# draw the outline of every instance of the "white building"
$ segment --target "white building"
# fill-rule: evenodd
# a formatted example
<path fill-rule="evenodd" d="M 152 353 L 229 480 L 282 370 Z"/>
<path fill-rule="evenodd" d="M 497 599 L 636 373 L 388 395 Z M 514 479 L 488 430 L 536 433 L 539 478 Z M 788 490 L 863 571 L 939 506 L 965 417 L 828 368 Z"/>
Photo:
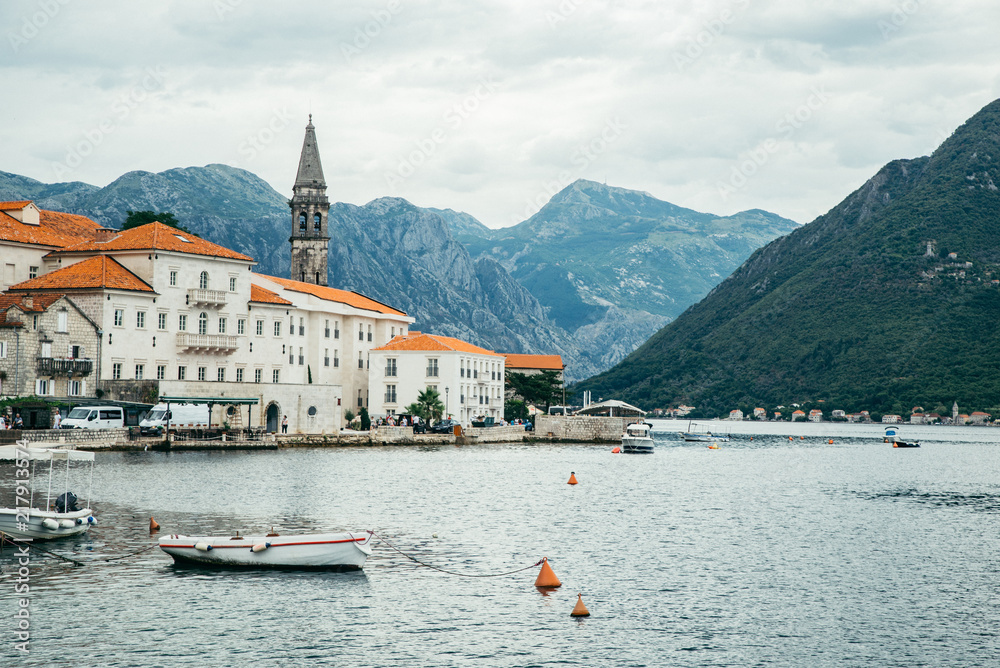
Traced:
<path fill-rule="evenodd" d="M 10 294 L 66 294 L 99 328 L 96 365 L 104 398 L 152 403 L 160 396 L 182 396 L 256 398 L 260 401 L 252 425 L 276 430 L 282 416 L 288 416 L 291 432 L 324 433 L 340 429 L 343 404 L 367 399 L 367 370 L 353 367 L 367 365 L 367 350 L 406 330 L 413 319 L 396 310 L 352 292 L 253 274 L 253 259 L 157 222 L 122 232 L 109 231 L 99 240 L 84 241 L 43 256 L 58 269 L 10 287 Z M 359 340 L 349 340 L 352 332 L 359 332 Z"/>
<path fill-rule="evenodd" d="M 414 332 L 400 334 L 387 343 L 370 351 L 369 387 L 372 391 L 370 413 L 374 416 L 379 416 L 403 413 L 406 406 L 417 401 L 417 395 L 428 388 L 437 389 L 445 406 L 445 413 L 467 426 L 476 418 L 491 417 L 498 422 L 503 417 L 504 407 L 504 356 L 451 337 Z"/>

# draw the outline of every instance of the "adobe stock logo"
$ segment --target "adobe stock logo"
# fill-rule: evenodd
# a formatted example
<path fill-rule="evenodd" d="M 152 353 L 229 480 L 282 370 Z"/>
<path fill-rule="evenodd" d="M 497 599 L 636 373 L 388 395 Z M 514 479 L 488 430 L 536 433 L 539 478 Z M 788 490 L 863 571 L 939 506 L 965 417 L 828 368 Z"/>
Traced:
<path fill-rule="evenodd" d="M 37 5 L 38 11 L 22 16 L 21 24 L 19 30 L 8 32 L 8 38 L 13 52 L 17 53 L 20 48 L 36 37 L 59 13 L 64 5 L 68 4 L 71 0 L 40 0 Z"/>

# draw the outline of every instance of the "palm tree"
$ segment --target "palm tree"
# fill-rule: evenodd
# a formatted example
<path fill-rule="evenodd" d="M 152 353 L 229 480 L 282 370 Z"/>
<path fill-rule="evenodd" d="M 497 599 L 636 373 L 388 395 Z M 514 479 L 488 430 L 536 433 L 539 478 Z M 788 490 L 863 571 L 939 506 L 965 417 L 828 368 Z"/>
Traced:
<path fill-rule="evenodd" d="M 404 413 L 417 416 L 423 419 L 427 417 L 424 412 L 425 408 L 422 404 L 414 402 L 408 405 L 404 409 Z"/>
<path fill-rule="evenodd" d="M 429 388 L 419 393 L 417 399 L 417 404 L 422 407 L 421 417 L 428 420 L 435 421 L 440 420 L 444 411 L 444 405 L 440 400 L 440 396 L 437 390 L 432 388 Z"/>

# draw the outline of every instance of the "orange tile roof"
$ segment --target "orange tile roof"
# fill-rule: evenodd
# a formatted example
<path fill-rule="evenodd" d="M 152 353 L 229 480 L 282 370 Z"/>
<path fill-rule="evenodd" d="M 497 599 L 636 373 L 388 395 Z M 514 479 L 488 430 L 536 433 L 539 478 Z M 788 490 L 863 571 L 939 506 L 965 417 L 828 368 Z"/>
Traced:
<path fill-rule="evenodd" d="M 268 303 L 286 305 L 292 305 L 292 302 L 281 297 L 274 292 L 252 283 L 251 286 L 251 297 L 249 301 L 259 303 Z"/>
<path fill-rule="evenodd" d="M 464 341 L 450 337 L 417 332 L 396 336 L 385 345 L 372 350 L 397 351 L 454 351 L 500 357 L 504 356 L 493 351 L 478 347 Z"/>
<path fill-rule="evenodd" d="M 325 300 L 341 303 L 364 310 L 374 311 L 387 314 L 406 316 L 406 313 L 353 291 L 348 291 L 282 278 L 260 274 L 262 276 L 279 284 L 286 289 L 298 292 L 307 293 Z"/>
<path fill-rule="evenodd" d="M 146 292 L 154 292 L 152 287 L 111 257 L 100 255 L 12 286 L 8 291 L 59 290 L 70 290 L 106 288 Z"/>
<path fill-rule="evenodd" d="M 18 210 L 22 209 L 33 201 L 29 200 L 23 200 L 21 201 L 6 201 L 0 202 L 0 210 Z"/>
<path fill-rule="evenodd" d="M 154 250 L 169 251 L 242 260 L 253 261 L 251 257 L 247 256 L 158 222 L 154 222 L 121 232 L 109 240 L 103 242 L 89 241 L 64 248 L 61 252 L 102 252 L 124 250 Z"/>
<path fill-rule="evenodd" d="M 23 208 L 29 202 L 0 202 L 0 240 L 61 248 L 92 239 L 101 225 L 85 216 L 44 210 L 39 210 L 39 225 L 25 224 L 4 211 Z M 16 204 L 23 206 L 3 206 Z"/>
<path fill-rule="evenodd" d="M 513 369 L 521 368 L 532 369 L 562 370 L 565 368 L 560 355 L 541 355 L 519 354 L 506 354 L 506 369 Z"/>
<path fill-rule="evenodd" d="M 16 294 L 4 293 L 0 295 L 0 311 L 5 311 L 12 306 L 16 306 L 25 312 L 42 312 L 46 310 L 55 302 L 64 297 L 64 294 L 58 293 L 50 294 L 32 295 L 32 306 L 25 305 L 24 300 L 29 295 L 21 294 Z"/>

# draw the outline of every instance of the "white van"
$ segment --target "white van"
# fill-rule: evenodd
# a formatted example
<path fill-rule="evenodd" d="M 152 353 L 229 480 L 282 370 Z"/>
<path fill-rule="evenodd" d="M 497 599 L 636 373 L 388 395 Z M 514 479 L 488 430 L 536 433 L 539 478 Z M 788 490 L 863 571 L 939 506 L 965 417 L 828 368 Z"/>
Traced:
<path fill-rule="evenodd" d="M 209 424 L 209 408 L 207 404 L 187 403 L 177 403 L 171 402 L 168 409 L 167 403 L 160 403 L 154 406 L 139 424 L 141 435 L 148 435 L 160 433 L 166 429 L 169 420 L 171 430 L 178 428 L 207 428 Z"/>
<path fill-rule="evenodd" d="M 72 409 L 66 418 L 61 421 L 60 429 L 98 429 L 121 428 L 125 427 L 125 418 L 123 408 L 115 406 L 80 406 Z"/>

